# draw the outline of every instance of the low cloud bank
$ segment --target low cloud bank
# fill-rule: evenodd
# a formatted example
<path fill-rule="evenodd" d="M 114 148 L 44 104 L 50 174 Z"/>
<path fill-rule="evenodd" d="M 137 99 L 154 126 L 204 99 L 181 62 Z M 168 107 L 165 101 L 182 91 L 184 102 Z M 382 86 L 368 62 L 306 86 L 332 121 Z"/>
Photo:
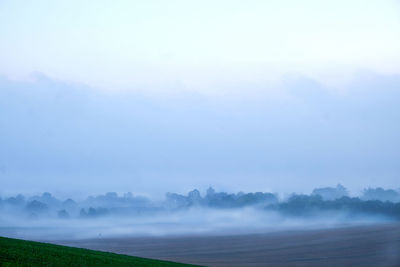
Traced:
<path fill-rule="evenodd" d="M 112 92 L 61 81 L 37 74 L 29 81 L 11 80 L 0 75 L 0 179 L 3 185 L 0 194 L 79 191 L 85 194 L 95 194 L 111 191 L 121 192 L 125 191 L 146 192 L 162 195 L 167 191 L 183 192 L 195 187 L 204 189 L 211 184 L 218 188 L 231 191 L 275 191 L 287 193 L 294 191 L 307 192 L 314 187 L 328 184 L 345 183 L 353 193 L 365 186 L 399 187 L 400 126 L 398 122 L 400 91 L 400 75 L 381 75 L 369 72 L 353 76 L 349 83 L 332 88 L 301 74 L 287 74 L 277 84 L 261 83 L 235 83 L 225 88 L 225 94 L 204 94 L 173 88 L 162 93 L 152 94 L 144 88 L 130 91 Z"/>
<path fill-rule="evenodd" d="M 157 235 L 253 233 L 294 229 L 307 229 L 332 227 L 345 225 L 396 221 L 400 220 L 400 191 L 391 189 L 375 188 L 366 188 L 359 197 L 350 197 L 345 187 L 339 185 L 335 187 L 317 188 L 309 195 L 294 194 L 282 200 L 276 194 L 259 192 L 253 193 L 237 193 L 217 192 L 210 187 L 203 195 L 196 189 L 186 195 L 167 193 L 164 200 L 158 201 L 128 193 L 122 195 L 112 192 L 96 196 L 91 196 L 81 202 L 72 199 L 60 200 L 46 192 L 39 196 L 28 197 L 21 195 L 0 199 L 0 235 L 23 238 L 48 240 L 55 239 L 74 239 L 133 235 L 138 236 Z"/>

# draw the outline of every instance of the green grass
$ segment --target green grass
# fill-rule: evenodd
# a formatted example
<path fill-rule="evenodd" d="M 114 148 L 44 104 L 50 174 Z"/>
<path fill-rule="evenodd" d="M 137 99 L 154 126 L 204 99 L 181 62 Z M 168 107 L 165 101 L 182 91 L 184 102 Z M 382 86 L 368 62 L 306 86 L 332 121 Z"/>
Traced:
<path fill-rule="evenodd" d="M 0 267 L 7 266 L 94 266 L 98 267 L 103 266 L 189 266 L 184 264 L 149 259 L 111 253 L 78 248 L 63 246 L 37 242 L 0 237 Z"/>

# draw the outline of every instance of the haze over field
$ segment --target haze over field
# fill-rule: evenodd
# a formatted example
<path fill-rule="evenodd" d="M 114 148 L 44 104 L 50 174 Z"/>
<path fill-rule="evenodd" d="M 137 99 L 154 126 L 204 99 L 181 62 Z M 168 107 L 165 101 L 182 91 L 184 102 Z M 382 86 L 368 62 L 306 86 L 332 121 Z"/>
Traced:
<path fill-rule="evenodd" d="M 71 199 L 61 200 L 46 192 L 39 196 L 28 197 L 21 195 L 0 199 L 0 235 L 12 237 L 47 240 L 123 237 L 174 236 L 181 235 L 185 236 L 247 234 L 300 230 L 322 229 L 335 227 L 354 226 L 382 223 L 394 223 L 400 221 L 400 190 L 373 188 L 365 189 L 359 197 L 350 197 L 345 187 L 339 184 L 335 187 L 317 188 L 309 195 L 298 195 L 294 194 L 287 198 L 279 198 L 276 194 L 259 192 L 251 193 L 240 192 L 236 193 L 216 192 L 212 187 L 203 193 L 193 190 L 184 195 L 168 192 L 163 200 L 156 200 L 127 193 L 122 195 L 112 192 L 102 195 L 94 196 L 78 201 Z"/>
<path fill-rule="evenodd" d="M 0 0 L 0 234 L 25 238 L 52 239 L 61 237 L 78 238 L 119 235 L 150 235 L 259 232 L 281 229 L 331 227 L 395 221 L 399 221 L 400 154 L 400 2 L 396 0 L 280 1 L 183 1 L 48 1 Z M 212 185 L 216 191 L 206 191 Z"/>

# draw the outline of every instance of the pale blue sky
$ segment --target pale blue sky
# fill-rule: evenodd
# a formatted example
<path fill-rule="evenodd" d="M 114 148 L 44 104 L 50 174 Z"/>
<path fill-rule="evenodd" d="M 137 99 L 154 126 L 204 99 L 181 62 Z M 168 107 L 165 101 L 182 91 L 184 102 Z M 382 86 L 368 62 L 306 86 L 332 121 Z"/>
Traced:
<path fill-rule="evenodd" d="M 35 1 L 1 0 L 0 5 L 0 72 L 12 77 L 27 77 L 31 72 L 38 71 L 58 79 L 79 82 L 108 89 L 129 88 L 145 85 L 163 90 L 165 83 L 182 82 L 187 88 L 206 91 L 208 87 L 198 84 L 205 81 L 223 82 L 232 80 L 259 81 L 276 79 L 286 72 L 299 72 L 326 82 L 347 79 L 349 74 L 360 69 L 386 73 L 398 72 L 400 68 L 400 1 L 389 0 L 379 1 L 374 0 L 290 1 L 234 1 L 230 0 L 210 1 L 79 1 Z"/>
<path fill-rule="evenodd" d="M 400 16 L 399 1 L 167 1 L 0 1 L 0 176 L 1 182 L 0 195 L 13 192 L 72 191 L 95 193 L 107 191 L 125 191 L 159 193 L 170 191 L 184 192 L 195 187 L 205 189 L 212 184 L 219 190 L 231 190 L 289 192 L 309 192 L 315 187 L 343 184 L 355 193 L 368 186 L 400 187 L 400 146 L 399 107 L 400 91 Z"/>

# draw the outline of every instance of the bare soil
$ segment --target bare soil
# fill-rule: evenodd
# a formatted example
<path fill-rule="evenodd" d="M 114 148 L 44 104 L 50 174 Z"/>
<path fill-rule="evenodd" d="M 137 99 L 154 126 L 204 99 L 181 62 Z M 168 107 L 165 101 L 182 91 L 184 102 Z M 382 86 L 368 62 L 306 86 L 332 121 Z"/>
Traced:
<path fill-rule="evenodd" d="M 320 230 L 296 231 L 277 232 L 260 234 L 211 236 L 146 237 L 103 238 L 73 241 L 58 241 L 54 243 L 72 246 L 112 252 L 143 257 L 187 263 L 211 266 L 340 266 L 400 266 L 400 224 L 383 224 L 381 225 L 350 227 Z"/>

